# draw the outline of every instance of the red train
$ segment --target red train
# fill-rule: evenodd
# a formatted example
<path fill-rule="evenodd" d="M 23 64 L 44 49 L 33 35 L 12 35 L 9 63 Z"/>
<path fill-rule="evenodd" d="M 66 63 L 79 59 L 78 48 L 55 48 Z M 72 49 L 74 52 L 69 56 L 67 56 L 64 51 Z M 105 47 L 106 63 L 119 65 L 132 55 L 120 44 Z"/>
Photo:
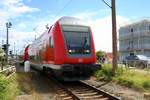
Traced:
<path fill-rule="evenodd" d="M 76 18 L 72 17 L 62 17 L 55 23 L 46 31 L 30 45 L 26 47 L 24 54 L 24 60 L 30 60 L 30 64 L 35 67 L 35 68 L 47 73 L 52 73 L 58 78 L 68 81 L 84 79 L 89 78 L 89 77 L 92 73 L 93 70 L 95 70 L 101 66 L 96 64 L 95 65 L 96 60 L 95 49 L 94 45 L 93 36 L 90 27 L 82 21 Z"/>

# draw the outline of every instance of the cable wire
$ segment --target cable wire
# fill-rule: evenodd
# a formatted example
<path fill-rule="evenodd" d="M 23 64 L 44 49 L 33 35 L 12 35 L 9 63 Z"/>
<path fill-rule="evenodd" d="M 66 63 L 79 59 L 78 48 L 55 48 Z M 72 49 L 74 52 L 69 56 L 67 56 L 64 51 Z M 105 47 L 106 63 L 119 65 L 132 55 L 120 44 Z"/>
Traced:
<path fill-rule="evenodd" d="M 56 14 L 54 18 L 55 18 L 68 6 L 72 1 L 73 0 L 68 0 L 68 2 L 63 6 L 64 7 L 60 9 Z M 37 29 L 39 25 L 37 25 L 34 29 L 33 27 L 33 32 L 34 30 L 37 34 L 36 28 Z"/>
<path fill-rule="evenodd" d="M 110 8 L 112 8 L 105 0 L 101 0 Z"/>
<path fill-rule="evenodd" d="M 63 8 L 58 11 L 55 16 L 55 18 L 68 6 L 71 2 L 73 0 L 69 0 L 63 7 Z"/>

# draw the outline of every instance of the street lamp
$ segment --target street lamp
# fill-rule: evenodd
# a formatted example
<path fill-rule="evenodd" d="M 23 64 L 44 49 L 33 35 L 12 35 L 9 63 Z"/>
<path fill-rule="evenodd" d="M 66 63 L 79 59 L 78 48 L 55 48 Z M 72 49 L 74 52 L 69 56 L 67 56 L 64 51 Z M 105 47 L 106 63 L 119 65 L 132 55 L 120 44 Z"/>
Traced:
<path fill-rule="evenodd" d="M 11 28 L 12 25 L 11 22 L 7 22 L 6 25 L 7 32 L 6 43 L 6 59 L 8 62 L 8 55 L 9 45 L 10 47 L 9 42 L 8 33 L 9 33 L 8 29 Z"/>

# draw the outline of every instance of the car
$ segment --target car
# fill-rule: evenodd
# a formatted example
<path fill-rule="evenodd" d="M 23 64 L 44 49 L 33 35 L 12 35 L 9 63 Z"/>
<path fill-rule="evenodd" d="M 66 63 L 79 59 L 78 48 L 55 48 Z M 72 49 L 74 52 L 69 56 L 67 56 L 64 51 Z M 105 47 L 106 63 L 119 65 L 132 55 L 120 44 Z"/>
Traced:
<path fill-rule="evenodd" d="M 150 58 L 144 55 L 132 55 L 125 57 L 125 59 L 123 60 L 123 64 L 134 67 L 145 68 L 149 66 L 150 64 Z"/>

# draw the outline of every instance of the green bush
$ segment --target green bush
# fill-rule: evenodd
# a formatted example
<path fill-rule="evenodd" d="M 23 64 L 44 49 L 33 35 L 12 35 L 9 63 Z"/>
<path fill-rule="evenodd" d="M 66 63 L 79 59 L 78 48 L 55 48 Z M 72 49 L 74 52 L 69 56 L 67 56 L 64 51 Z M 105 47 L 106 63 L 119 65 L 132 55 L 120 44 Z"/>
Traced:
<path fill-rule="evenodd" d="M 133 80 L 126 79 L 122 77 L 118 78 L 118 83 L 119 83 L 126 86 L 131 87 L 132 87 L 133 83 L 134 84 Z"/>
<path fill-rule="evenodd" d="M 148 81 L 143 82 L 143 87 L 148 89 L 149 91 L 150 89 L 150 80 Z"/>
<path fill-rule="evenodd" d="M 95 78 L 96 76 L 98 80 L 100 80 L 111 81 L 114 77 L 113 78 L 112 68 L 111 64 L 103 64 L 102 67 L 102 69 L 101 69 L 97 71 L 96 71 L 94 75 L 95 75 Z M 116 76 L 118 76 L 118 77 L 122 75 L 125 71 L 125 69 L 121 67 L 119 68 L 118 68 L 116 72 Z"/>
<path fill-rule="evenodd" d="M 110 81 L 114 81 L 122 85 L 123 85 L 134 88 L 146 91 L 150 91 L 150 74 L 146 73 L 141 73 L 132 69 L 129 69 L 122 67 L 119 66 L 117 70 L 116 69 L 116 74 L 113 78 L 112 73 L 112 69 L 111 65 L 106 64 L 104 65 L 103 65 L 101 70 L 96 71 L 95 74 L 94 74 L 98 81 L 99 80 Z"/>
<path fill-rule="evenodd" d="M 96 57 L 99 58 L 103 56 L 105 56 L 106 53 L 103 51 L 100 50 L 96 52 Z"/>
<path fill-rule="evenodd" d="M 102 65 L 102 69 L 101 69 L 95 72 L 97 73 L 93 74 L 96 76 L 98 80 L 103 80 L 108 81 L 112 80 L 112 69 L 110 65 Z"/>
<path fill-rule="evenodd" d="M 4 76 L 0 75 L 0 98 L 3 100 L 5 100 L 6 95 L 7 97 L 7 92 L 9 84 L 9 81 L 4 78 Z"/>
<path fill-rule="evenodd" d="M 15 74 L 12 78 L 9 79 L 6 79 L 6 77 L 0 74 L 0 100 L 9 100 L 15 98 L 15 97 L 19 92 L 18 85 L 15 78 Z"/>

